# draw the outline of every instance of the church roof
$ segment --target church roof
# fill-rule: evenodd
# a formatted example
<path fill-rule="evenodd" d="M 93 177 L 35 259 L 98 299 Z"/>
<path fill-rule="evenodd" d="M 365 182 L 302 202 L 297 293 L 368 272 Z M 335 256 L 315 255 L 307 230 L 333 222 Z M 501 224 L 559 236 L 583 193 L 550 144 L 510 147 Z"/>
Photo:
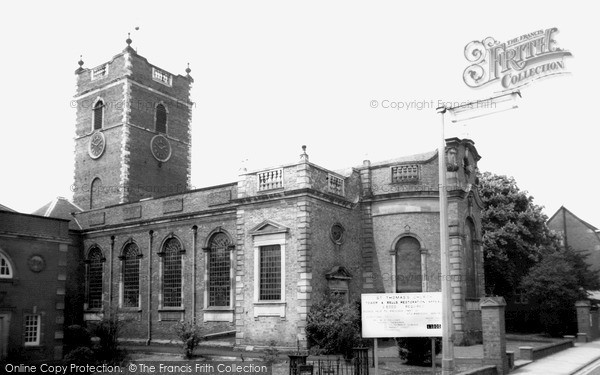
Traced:
<path fill-rule="evenodd" d="M 1 204 L 0 205 L 0 211 L 16 212 L 18 212 L 14 210 Z"/>
<path fill-rule="evenodd" d="M 386 165 L 403 163 L 420 162 L 425 162 L 430 160 L 437 156 L 437 150 L 429 152 L 411 155 L 398 158 L 381 161 L 372 163 L 370 167 L 382 166 Z"/>
<path fill-rule="evenodd" d="M 48 203 L 32 213 L 34 215 L 70 220 L 69 229 L 73 229 L 77 230 L 82 228 L 81 227 L 75 218 L 71 213 L 84 211 L 79 207 L 65 198 L 61 197 L 57 197 L 57 198 L 49 202 Z"/>

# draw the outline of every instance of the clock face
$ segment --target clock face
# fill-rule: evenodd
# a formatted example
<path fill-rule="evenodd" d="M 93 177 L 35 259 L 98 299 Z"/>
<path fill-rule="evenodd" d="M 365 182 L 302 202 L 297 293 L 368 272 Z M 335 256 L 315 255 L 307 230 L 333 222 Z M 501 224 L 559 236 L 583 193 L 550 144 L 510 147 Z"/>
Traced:
<path fill-rule="evenodd" d="M 105 149 L 106 144 L 104 134 L 101 132 L 94 132 L 90 138 L 88 148 L 88 152 L 91 158 L 98 159 L 103 153 Z"/>
<path fill-rule="evenodd" d="M 152 154 L 158 161 L 162 162 L 166 162 L 170 158 L 171 154 L 171 147 L 169 142 L 165 136 L 159 134 L 153 137 L 150 145 Z"/>

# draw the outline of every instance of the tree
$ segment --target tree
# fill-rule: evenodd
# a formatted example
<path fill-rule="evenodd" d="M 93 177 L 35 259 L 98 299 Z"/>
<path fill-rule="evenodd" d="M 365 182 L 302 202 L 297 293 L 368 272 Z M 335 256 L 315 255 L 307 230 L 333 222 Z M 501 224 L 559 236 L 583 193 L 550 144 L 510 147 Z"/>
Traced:
<path fill-rule="evenodd" d="M 362 346 L 360 309 L 357 303 L 344 303 L 341 297 L 331 293 L 322 297 L 315 302 L 311 307 L 307 319 L 306 331 L 309 345 L 313 350 L 317 349 L 321 350 L 325 354 L 342 354 L 346 358 L 352 358 L 352 347 Z"/>
<path fill-rule="evenodd" d="M 546 225 L 547 217 L 542 211 L 542 207 L 534 204 L 533 199 L 526 191 L 521 191 L 512 177 L 500 176 L 486 172 L 480 178 L 480 187 L 479 191 L 484 204 L 482 215 L 482 234 L 485 257 L 484 268 L 486 283 L 487 294 L 504 296 L 507 300 L 512 300 L 515 289 L 519 286 L 522 279 L 535 264 L 539 262 L 544 254 L 551 253 L 559 249 L 558 238 L 552 234 Z"/>
<path fill-rule="evenodd" d="M 600 288 L 600 284 L 597 271 L 592 271 L 585 261 L 586 255 L 568 248 L 545 255 L 541 261 L 531 268 L 530 272 L 524 278 L 521 284 L 529 301 L 534 304 L 539 314 L 540 320 L 545 332 L 553 336 L 560 336 L 568 332 L 574 319 L 574 305 L 577 300 L 586 298 L 586 290 L 596 290 Z"/>

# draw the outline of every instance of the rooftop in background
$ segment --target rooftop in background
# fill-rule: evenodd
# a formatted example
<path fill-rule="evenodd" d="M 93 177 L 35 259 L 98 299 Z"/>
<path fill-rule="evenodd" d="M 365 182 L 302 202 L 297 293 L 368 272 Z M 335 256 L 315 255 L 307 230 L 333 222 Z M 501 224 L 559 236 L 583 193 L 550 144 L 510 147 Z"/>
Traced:
<path fill-rule="evenodd" d="M 16 212 L 18 212 L 14 210 L 1 204 L 0 205 L 0 211 Z"/>
<path fill-rule="evenodd" d="M 83 210 L 79 207 L 65 198 L 63 197 L 58 197 L 53 200 L 49 202 L 45 205 L 32 213 L 34 215 L 70 220 L 69 229 L 74 230 L 78 230 L 82 228 L 77 221 L 73 216 L 72 213 L 77 212 L 82 212 Z"/>

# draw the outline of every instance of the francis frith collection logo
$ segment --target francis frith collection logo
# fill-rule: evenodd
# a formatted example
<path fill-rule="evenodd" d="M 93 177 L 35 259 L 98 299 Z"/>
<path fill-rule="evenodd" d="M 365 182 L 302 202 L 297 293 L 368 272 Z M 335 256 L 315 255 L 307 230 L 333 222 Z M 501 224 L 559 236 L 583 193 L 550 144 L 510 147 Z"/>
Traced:
<path fill-rule="evenodd" d="M 544 30 L 542 29 L 514 38 L 502 43 L 491 37 L 486 38 L 481 41 L 473 41 L 466 45 L 464 52 L 466 59 L 472 64 L 465 69 L 462 80 L 470 87 L 477 88 L 498 82 L 502 87 L 501 91 L 513 90 L 539 79 L 554 75 L 566 74 L 564 58 L 572 55 L 569 51 L 559 48 L 554 38 L 558 31 L 558 28 L 549 28 Z"/>

